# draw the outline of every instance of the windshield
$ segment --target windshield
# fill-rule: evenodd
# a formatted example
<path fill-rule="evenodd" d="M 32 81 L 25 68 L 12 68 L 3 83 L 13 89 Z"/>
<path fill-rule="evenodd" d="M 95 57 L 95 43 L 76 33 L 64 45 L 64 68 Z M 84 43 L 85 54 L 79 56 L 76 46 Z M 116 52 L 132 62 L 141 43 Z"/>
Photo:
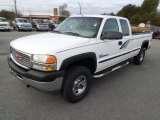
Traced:
<path fill-rule="evenodd" d="M 0 18 L 0 22 L 6 22 L 8 21 L 4 18 Z"/>
<path fill-rule="evenodd" d="M 17 22 L 24 23 L 28 23 L 30 22 L 26 19 L 18 19 Z"/>
<path fill-rule="evenodd" d="M 85 37 L 90 38 L 96 37 L 102 21 L 102 18 L 88 17 L 71 17 L 67 19 L 58 26 L 55 30 L 56 31 L 66 34 L 77 36 Z"/>

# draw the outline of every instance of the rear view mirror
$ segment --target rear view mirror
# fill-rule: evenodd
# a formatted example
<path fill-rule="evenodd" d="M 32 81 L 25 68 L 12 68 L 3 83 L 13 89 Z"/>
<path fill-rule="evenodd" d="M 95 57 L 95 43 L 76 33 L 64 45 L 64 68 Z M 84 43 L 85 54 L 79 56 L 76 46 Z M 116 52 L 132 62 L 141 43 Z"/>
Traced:
<path fill-rule="evenodd" d="M 101 36 L 101 38 L 102 40 L 107 39 L 122 39 L 123 38 L 123 34 L 120 32 L 103 32 Z"/>

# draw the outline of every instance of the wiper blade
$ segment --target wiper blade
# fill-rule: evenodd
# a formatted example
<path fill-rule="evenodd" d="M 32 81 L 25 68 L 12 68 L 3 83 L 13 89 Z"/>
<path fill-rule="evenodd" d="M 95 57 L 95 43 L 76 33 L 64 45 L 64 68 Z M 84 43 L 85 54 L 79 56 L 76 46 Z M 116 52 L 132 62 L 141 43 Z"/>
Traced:
<path fill-rule="evenodd" d="M 85 37 L 77 33 L 69 32 L 64 32 L 64 34 L 68 34 L 78 36 Z"/>
<path fill-rule="evenodd" d="M 54 30 L 51 32 L 58 33 L 62 33 L 62 32 L 55 30 Z"/>

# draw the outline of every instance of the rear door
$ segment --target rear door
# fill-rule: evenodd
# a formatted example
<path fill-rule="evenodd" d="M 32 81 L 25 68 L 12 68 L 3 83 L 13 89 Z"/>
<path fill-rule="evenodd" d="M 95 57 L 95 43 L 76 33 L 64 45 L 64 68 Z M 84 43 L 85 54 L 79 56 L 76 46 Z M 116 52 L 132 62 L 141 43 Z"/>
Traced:
<path fill-rule="evenodd" d="M 108 39 L 102 40 L 99 38 L 100 43 L 98 45 L 98 67 L 97 71 L 100 71 L 112 66 L 125 60 L 126 59 L 126 55 L 123 55 L 129 51 L 129 46 L 131 50 L 131 48 L 132 44 L 128 43 L 125 43 L 130 39 L 130 31 L 128 34 L 126 31 L 126 36 L 124 31 L 124 33 L 124 38 L 119 40 L 110 40 Z M 122 28 L 120 27 L 121 25 L 119 20 L 115 18 L 110 18 L 106 20 L 101 34 L 104 32 L 112 31 L 113 32 L 122 32 Z"/>
<path fill-rule="evenodd" d="M 123 56 L 124 61 L 125 60 L 133 56 L 132 52 L 133 48 L 133 41 L 134 39 L 132 37 L 131 29 L 129 21 L 126 19 L 119 19 L 119 20 L 121 31 L 123 35 L 123 41 L 121 46 L 120 47 L 120 51 Z"/>

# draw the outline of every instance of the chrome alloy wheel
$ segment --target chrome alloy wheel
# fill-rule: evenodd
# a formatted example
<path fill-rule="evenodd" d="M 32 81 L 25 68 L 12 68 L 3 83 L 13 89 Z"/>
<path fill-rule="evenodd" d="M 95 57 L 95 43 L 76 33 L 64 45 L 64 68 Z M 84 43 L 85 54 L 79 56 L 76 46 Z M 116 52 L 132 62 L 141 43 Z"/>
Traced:
<path fill-rule="evenodd" d="M 140 61 L 142 62 L 144 58 L 144 52 L 142 52 L 142 54 L 140 56 Z"/>
<path fill-rule="evenodd" d="M 74 82 L 73 84 L 72 91 L 75 96 L 78 96 L 82 94 L 85 90 L 87 86 L 87 78 L 83 75 L 82 75 L 78 77 L 77 78 Z"/>

